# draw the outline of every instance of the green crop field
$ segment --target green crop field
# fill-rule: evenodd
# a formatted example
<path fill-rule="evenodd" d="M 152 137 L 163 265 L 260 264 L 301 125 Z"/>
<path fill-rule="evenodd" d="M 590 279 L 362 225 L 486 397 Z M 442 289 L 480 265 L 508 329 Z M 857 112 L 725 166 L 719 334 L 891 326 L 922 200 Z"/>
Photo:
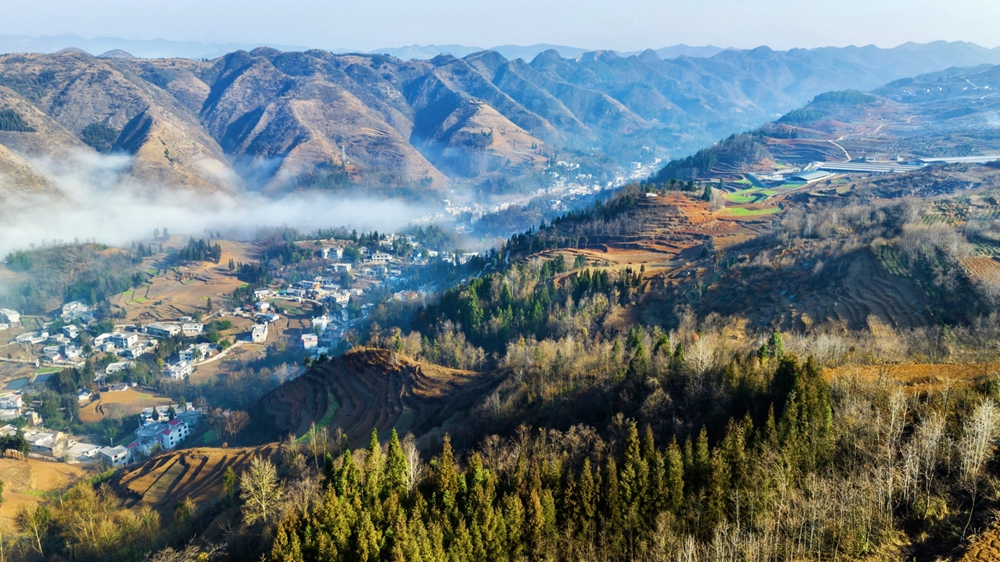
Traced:
<path fill-rule="evenodd" d="M 775 214 L 781 212 L 782 209 L 777 207 L 771 207 L 763 209 L 748 209 L 744 207 L 733 207 L 729 208 L 723 209 L 723 214 L 735 216 L 759 216 Z"/>
<path fill-rule="evenodd" d="M 754 194 L 745 194 L 743 191 L 738 193 L 730 193 L 725 195 L 725 199 L 731 202 L 740 204 L 751 203 L 757 198 Z"/>

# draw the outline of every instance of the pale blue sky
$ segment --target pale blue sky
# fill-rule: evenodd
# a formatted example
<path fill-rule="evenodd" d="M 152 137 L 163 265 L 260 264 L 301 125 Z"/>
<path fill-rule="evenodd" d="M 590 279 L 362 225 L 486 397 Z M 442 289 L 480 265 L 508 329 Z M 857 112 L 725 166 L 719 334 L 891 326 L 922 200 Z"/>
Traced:
<path fill-rule="evenodd" d="M 887 48 L 907 41 L 964 40 L 990 47 L 1000 46 L 1000 0 L 502 0 L 359 0 L 348 2 L 337 0 L 3 0 L 0 34 L 34 36 L 64 34 L 149 39 L 189 40 L 203 42 L 255 42 L 364 50 L 413 44 L 460 44 L 485 47 L 507 44 L 555 43 L 596 49 L 634 50 L 680 44 L 750 47 L 764 44 L 779 48 L 876 44 Z"/>

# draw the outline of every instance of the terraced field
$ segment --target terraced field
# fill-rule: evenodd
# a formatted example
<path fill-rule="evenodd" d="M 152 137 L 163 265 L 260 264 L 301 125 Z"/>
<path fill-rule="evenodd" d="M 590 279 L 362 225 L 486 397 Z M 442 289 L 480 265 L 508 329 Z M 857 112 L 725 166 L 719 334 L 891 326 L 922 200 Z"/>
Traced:
<path fill-rule="evenodd" d="M 699 258 L 704 245 L 710 241 L 716 248 L 725 248 L 745 241 L 768 229 L 774 217 L 768 216 L 735 216 L 711 211 L 706 202 L 678 193 L 670 193 L 664 196 L 639 200 L 633 213 L 632 233 L 624 234 L 605 234 L 590 236 L 575 249 L 563 250 L 571 262 L 576 255 L 583 254 L 590 262 L 619 268 L 644 266 L 648 274 L 662 273 L 672 275 L 683 265 L 679 260 L 687 261 Z"/>
<path fill-rule="evenodd" d="M 765 325 L 775 322 L 784 329 L 807 329 L 811 326 L 825 324 L 841 326 L 853 330 L 869 328 L 873 320 L 895 329 L 908 328 L 925 325 L 933 321 L 928 296 L 910 278 L 894 275 L 881 264 L 870 250 L 864 249 L 831 260 L 820 266 L 814 262 L 803 262 L 794 256 L 780 257 L 793 265 L 778 269 L 767 269 L 739 277 L 709 287 L 701 303 L 701 313 L 741 314 L 754 324 Z"/>
<path fill-rule="evenodd" d="M 970 257 L 962 259 L 962 263 L 965 267 L 972 278 L 977 281 L 989 284 L 995 287 L 1000 287 L 1000 262 L 997 258 L 979 256 L 981 257 Z"/>
<path fill-rule="evenodd" d="M 273 441 L 292 433 L 298 436 L 305 434 L 313 423 L 333 429 L 338 427 L 345 432 L 352 446 L 366 445 L 373 426 L 384 438 L 393 427 L 401 434 L 412 432 L 418 436 L 447 431 L 461 423 L 461 419 L 498 383 L 502 372 L 479 373 L 454 370 L 424 363 L 413 362 L 381 349 L 364 349 L 349 353 L 284 385 L 267 395 L 250 411 L 254 426 L 249 431 L 262 441 Z"/>
<path fill-rule="evenodd" d="M 199 507 L 210 505 L 220 498 L 222 490 L 222 474 L 230 465 L 238 475 L 254 456 L 272 457 L 277 454 L 277 448 L 274 444 L 261 447 L 224 449 L 220 448 L 189 449 L 154 457 L 135 468 L 119 473 L 112 484 L 129 506 L 147 505 L 165 515 L 173 514 L 176 504 L 189 497 Z"/>

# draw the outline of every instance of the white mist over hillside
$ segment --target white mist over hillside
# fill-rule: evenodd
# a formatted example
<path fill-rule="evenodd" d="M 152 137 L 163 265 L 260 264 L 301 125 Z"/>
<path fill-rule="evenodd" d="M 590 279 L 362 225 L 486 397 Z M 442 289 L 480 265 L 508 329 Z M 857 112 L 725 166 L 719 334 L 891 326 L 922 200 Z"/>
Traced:
<path fill-rule="evenodd" d="M 317 229 L 343 226 L 360 230 L 393 231 L 428 213 L 429 209 L 395 200 L 350 197 L 342 194 L 293 193 L 276 200 L 254 194 L 242 194 L 237 197 L 222 195 L 202 195 L 163 186 L 137 184 L 123 175 L 130 162 L 128 156 L 104 156 L 81 151 L 64 160 L 35 160 L 31 163 L 43 173 L 59 194 L 33 195 L 8 197 L 0 207 L 0 258 L 13 250 L 48 243 L 92 240 L 113 245 L 123 245 L 149 238 L 155 228 L 168 228 L 172 233 L 202 236 L 207 230 L 238 234 L 249 237 L 259 228 L 288 226 L 305 233 Z"/>

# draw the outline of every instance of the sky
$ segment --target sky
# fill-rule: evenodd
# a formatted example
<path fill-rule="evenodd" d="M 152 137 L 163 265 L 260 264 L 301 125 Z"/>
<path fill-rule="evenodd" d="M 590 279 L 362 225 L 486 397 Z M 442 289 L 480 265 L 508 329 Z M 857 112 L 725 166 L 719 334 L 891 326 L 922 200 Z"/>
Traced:
<path fill-rule="evenodd" d="M 311 48 L 368 50 L 417 44 L 458 44 L 481 47 L 551 43 L 592 49 L 637 50 L 684 44 L 745 48 L 766 45 L 776 49 L 873 44 L 889 48 L 908 41 L 963 40 L 989 47 L 1000 46 L 1000 0 L 457 0 L 169 0 L 4 0 L 0 29 L 2 35 L 43 36 L 73 34 L 87 38 L 106 37 L 223 43 L 231 42 L 306 46 Z"/>

